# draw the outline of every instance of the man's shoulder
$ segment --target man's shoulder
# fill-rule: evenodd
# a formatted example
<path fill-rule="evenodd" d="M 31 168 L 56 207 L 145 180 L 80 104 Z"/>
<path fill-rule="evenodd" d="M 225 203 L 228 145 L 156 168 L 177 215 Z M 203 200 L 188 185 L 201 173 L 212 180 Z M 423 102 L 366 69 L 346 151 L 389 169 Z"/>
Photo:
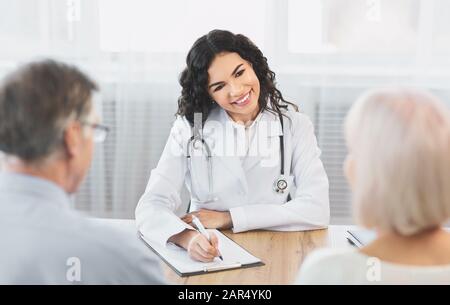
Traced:
<path fill-rule="evenodd" d="M 106 253 L 102 255 L 115 256 L 128 256 L 134 252 L 137 254 L 143 251 L 141 242 L 138 237 L 136 228 L 131 222 L 128 224 L 111 224 L 110 221 L 98 219 L 94 219 L 75 215 L 72 219 L 72 225 L 68 227 L 67 235 L 76 235 L 81 247 L 84 244 L 88 244 L 95 245 L 96 250 Z"/>
<path fill-rule="evenodd" d="M 60 245 L 67 248 L 62 254 L 66 257 L 73 257 L 79 260 L 85 271 L 84 282 L 89 283 L 115 283 L 132 284 L 136 283 L 149 284 L 156 284 L 163 283 L 159 260 L 153 252 L 145 247 L 145 246 L 139 239 L 134 224 L 117 224 L 112 225 L 107 222 L 95 219 L 79 218 L 65 231 L 65 236 L 54 237 L 57 240 L 64 240 Z"/>

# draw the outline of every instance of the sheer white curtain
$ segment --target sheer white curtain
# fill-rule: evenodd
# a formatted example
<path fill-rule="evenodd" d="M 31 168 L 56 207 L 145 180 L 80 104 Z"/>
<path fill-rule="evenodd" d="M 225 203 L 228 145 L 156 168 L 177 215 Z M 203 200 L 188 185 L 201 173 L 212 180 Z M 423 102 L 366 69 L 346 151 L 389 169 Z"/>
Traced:
<path fill-rule="evenodd" d="M 445 0 L 230 0 L 168 0 L 162 1 L 124 0 L 0 0 L 0 75 L 29 60 L 44 57 L 56 58 L 80 66 L 101 84 L 101 112 L 105 123 L 111 127 L 111 132 L 103 146 L 97 146 L 92 168 L 75 201 L 75 207 L 92 215 L 108 217 L 133 217 L 134 209 L 144 189 L 151 170 L 156 165 L 173 121 L 180 89 L 177 81 L 189 48 L 197 38 L 215 28 L 226 29 L 247 35 L 259 46 L 268 58 L 271 68 L 277 73 L 278 85 L 287 99 L 296 103 L 314 122 L 326 169 L 330 179 L 332 214 L 332 223 L 351 223 L 348 187 L 342 175 L 342 162 L 346 152 L 341 131 L 342 121 L 349 106 L 362 91 L 373 86 L 396 85 L 420 86 L 431 89 L 446 100 L 450 99 L 450 45 L 449 34 L 450 22 L 445 14 L 450 10 L 450 2 Z"/>

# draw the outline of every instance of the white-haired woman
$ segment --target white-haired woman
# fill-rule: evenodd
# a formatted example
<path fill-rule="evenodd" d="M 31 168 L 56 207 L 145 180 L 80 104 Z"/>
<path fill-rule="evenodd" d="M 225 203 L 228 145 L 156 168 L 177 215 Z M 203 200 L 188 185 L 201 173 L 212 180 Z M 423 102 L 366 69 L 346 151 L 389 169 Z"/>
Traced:
<path fill-rule="evenodd" d="M 353 193 L 353 206 L 355 217 L 359 224 L 377 231 L 377 238 L 371 243 L 359 250 L 354 249 L 338 250 L 326 249 L 317 251 L 305 260 L 296 283 L 308 284 L 450 284 L 450 234 L 441 227 L 450 217 L 450 112 L 439 100 L 428 93 L 412 89 L 383 89 L 369 92 L 362 96 L 351 109 L 347 117 L 345 128 L 347 144 L 349 151 L 345 165 L 345 172 Z"/>

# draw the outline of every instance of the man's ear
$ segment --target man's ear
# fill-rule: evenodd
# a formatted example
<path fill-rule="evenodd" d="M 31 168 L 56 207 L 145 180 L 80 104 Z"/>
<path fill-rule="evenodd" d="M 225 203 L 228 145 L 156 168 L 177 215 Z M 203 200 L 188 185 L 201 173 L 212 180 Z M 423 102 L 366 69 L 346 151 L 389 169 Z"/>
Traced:
<path fill-rule="evenodd" d="M 77 153 L 78 148 L 81 143 L 82 130 L 81 126 L 79 122 L 70 122 L 64 132 L 64 146 L 67 154 L 70 158 L 74 157 Z"/>

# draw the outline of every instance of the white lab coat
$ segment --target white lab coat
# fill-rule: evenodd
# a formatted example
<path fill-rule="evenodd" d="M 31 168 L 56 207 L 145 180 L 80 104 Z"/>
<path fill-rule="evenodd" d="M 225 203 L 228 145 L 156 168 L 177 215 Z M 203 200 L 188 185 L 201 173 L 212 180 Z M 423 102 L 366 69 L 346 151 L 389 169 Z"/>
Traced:
<path fill-rule="evenodd" d="M 203 208 L 220 211 L 230 211 L 234 233 L 257 229 L 284 231 L 298 231 L 325 228 L 329 223 L 329 196 L 328 179 L 320 159 L 320 152 L 313 130 L 313 125 L 305 115 L 291 110 L 284 112 L 290 119 L 284 118 L 284 142 L 285 174 L 288 178 L 292 199 L 287 202 L 288 192 L 281 194 L 275 192 L 273 186 L 280 173 L 280 136 L 283 132 L 278 116 L 267 111 L 263 111 L 255 122 L 257 128 L 255 138 L 266 140 L 266 152 L 258 152 L 256 156 L 246 158 L 244 163 L 239 155 L 224 153 L 224 147 L 243 135 L 239 133 L 239 126 L 244 129 L 242 125 L 232 124 L 236 130 L 229 133 L 230 119 L 224 110 L 218 107 L 210 113 L 204 126 L 203 137 L 212 150 L 213 178 L 213 188 L 214 196 L 209 195 L 207 163 L 205 156 L 193 154 L 191 163 L 186 156 L 186 147 L 192 132 L 189 124 L 185 118 L 178 117 L 173 126 L 165 148 L 157 166 L 152 172 L 145 192 L 141 198 L 136 209 L 136 221 L 139 231 L 147 238 L 165 245 L 169 238 L 187 228 L 192 228 L 173 213 L 182 205 L 180 193 L 184 183 L 191 194 L 191 211 Z M 202 203 L 213 197 L 217 200 L 212 202 Z M 228 122 L 227 128 L 217 128 L 218 124 L 223 126 Z M 256 145 L 254 140 L 251 145 Z"/>

